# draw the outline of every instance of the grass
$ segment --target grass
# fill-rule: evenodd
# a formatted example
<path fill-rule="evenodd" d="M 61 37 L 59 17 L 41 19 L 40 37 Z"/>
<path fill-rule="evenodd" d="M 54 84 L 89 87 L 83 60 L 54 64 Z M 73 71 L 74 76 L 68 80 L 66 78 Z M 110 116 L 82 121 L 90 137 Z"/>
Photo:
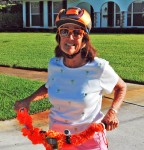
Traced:
<path fill-rule="evenodd" d="M 56 44 L 55 39 L 55 35 L 50 33 L 0 33 L 0 64 L 3 65 L 15 66 L 19 66 L 31 68 L 47 68 L 47 64 L 49 60 L 54 54 L 53 52 Z"/>
<path fill-rule="evenodd" d="M 144 46 L 144 36 L 141 34 L 90 34 L 91 39 L 92 43 L 96 48 L 101 57 L 109 61 L 112 66 L 123 79 L 126 79 L 132 81 L 140 82 L 144 82 Z M 47 63 L 49 62 L 50 58 L 54 56 L 54 49 L 56 45 L 55 37 L 55 33 L 0 33 L 0 63 L 1 65 L 5 65 L 17 67 L 40 68 L 47 68 Z"/>
<path fill-rule="evenodd" d="M 144 43 L 144 37 L 143 35 L 129 34 L 124 34 L 98 35 L 98 37 L 96 34 L 92 35 L 91 36 L 92 42 L 95 47 L 97 47 L 98 51 L 102 57 L 109 61 L 112 66 L 124 80 L 125 79 L 133 81 L 142 82 L 144 83 Z"/>
<path fill-rule="evenodd" d="M 14 106 L 15 101 L 18 100 L 22 99 L 28 96 L 43 84 L 45 84 L 44 83 L 36 81 L 29 80 L 16 77 L 9 76 L 0 74 L 0 109 L 1 109 L 0 114 L 0 120 L 4 120 L 11 119 L 16 117 L 16 114 L 13 108 Z M 48 100 L 49 99 L 42 99 L 44 100 L 33 102 L 31 103 L 30 108 L 30 114 L 35 113 L 46 110 L 47 109 L 51 107 L 51 105 Z"/>

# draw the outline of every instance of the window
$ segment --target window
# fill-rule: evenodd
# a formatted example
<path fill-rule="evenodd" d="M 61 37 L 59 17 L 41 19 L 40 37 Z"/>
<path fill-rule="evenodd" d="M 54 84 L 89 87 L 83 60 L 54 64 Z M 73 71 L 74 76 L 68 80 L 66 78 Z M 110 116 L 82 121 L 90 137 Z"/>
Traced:
<path fill-rule="evenodd" d="M 39 2 L 32 2 L 31 5 L 31 16 L 32 26 L 40 26 L 40 6 Z"/>
<path fill-rule="evenodd" d="M 121 25 L 121 16 L 120 9 L 119 5 L 113 2 L 108 2 L 104 3 L 101 9 L 101 27 L 120 27 Z"/>
<path fill-rule="evenodd" d="M 116 14 L 116 26 L 120 26 L 120 14 Z"/>
<path fill-rule="evenodd" d="M 128 11 L 128 16 L 127 21 L 128 19 L 128 24 L 126 25 L 131 26 L 144 26 L 144 1 L 142 2 L 134 2 L 129 6 Z"/>
<path fill-rule="evenodd" d="M 116 17 L 115 22 L 116 20 L 115 24 L 116 26 L 120 26 L 121 22 L 120 18 L 121 20 L 120 15 L 120 9 L 118 5 L 116 3 L 115 5 L 116 9 L 115 7 L 116 11 L 115 9 L 116 15 Z"/>
<path fill-rule="evenodd" d="M 141 14 L 133 14 L 133 26 L 144 26 L 144 16 Z"/>
<path fill-rule="evenodd" d="M 138 4 L 138 2 L 134 2 L 133 5 L 133 12 L 135 13 L 136 11 L 136 13 L 144 11 L 143 8 L 144 10 L 144 1 L 143 3 L 139 2 Z"/>
<path fill-rule="evenodd" d="M 64 2 L 63 1 L 59 2 L 56 2 L 48 1 L 48 26 L 51 27 L 55 25 L 55 23 L 56 17 L 59 12 L 63 7 L 64 9 Z"/>
<path fill-rule="evenodd" d="M 127 26 L 131 26 L 131 14 L 128 14 L 127 19 Z"/>
<path fill-rule="evenodd" d="M 63 3 L 61 2 L 53 2 L 54 13 L 53 11 L 54 15 L 54 23 L 59 12 L 63 7 Z"/>

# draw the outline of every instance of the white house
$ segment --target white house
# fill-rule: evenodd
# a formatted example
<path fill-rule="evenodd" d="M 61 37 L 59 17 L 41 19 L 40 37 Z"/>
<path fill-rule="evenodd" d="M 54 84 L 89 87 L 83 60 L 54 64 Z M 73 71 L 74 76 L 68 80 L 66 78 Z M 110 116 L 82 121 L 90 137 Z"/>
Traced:
<path fill-rule="evenodd" d="M 55 28 L 55 19 L 60 9 L 65 8 L 71 7 L 72 6 L 76 6 L 81 8 L 85 8 L 90 14 L 92 19 L 92 27 L 95 28 L 144 28 L 144 0 L 22 0 L 23 4 L 23 27 L 26 28 L 36 28 L 51 29 Z"/>

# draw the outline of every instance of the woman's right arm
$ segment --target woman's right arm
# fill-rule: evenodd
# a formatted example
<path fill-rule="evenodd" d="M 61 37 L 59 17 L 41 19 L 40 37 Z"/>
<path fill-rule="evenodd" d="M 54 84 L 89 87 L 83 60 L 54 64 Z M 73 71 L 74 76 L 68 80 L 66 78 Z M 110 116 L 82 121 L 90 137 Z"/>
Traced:
<path fill-rule="evenodd" d="M 17 111 L 21 108 L 23 107 L 27 108 L 28 111 L 29 109 L 30 103 L 33 101 L 41 100 L 41 99 L 49 97 L 48 96 L 48 92 L 46 86 L 45 88 L 45 84 L 43 85 L 37 90 L 32 94 L 26 98 L 22 100 L 16 101 L 15 105 L 14 106 L 15 111 Z"/>

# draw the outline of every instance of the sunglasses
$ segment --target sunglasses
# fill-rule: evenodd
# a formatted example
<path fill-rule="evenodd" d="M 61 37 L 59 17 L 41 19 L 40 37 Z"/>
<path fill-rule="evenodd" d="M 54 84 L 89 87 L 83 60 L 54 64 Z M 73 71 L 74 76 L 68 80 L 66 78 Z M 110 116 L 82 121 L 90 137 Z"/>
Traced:
<path fill-rule="evenodd" d="M 60 28 L 59 27 L 58 32 L 61 37 L 69 37 L 70 34 L 72 34 L 73 38 L 79 39 L 80 38 L 81 38 L 84 32 L 84 30 L 80 29 L 72 29 L 64 28 Z"/>

